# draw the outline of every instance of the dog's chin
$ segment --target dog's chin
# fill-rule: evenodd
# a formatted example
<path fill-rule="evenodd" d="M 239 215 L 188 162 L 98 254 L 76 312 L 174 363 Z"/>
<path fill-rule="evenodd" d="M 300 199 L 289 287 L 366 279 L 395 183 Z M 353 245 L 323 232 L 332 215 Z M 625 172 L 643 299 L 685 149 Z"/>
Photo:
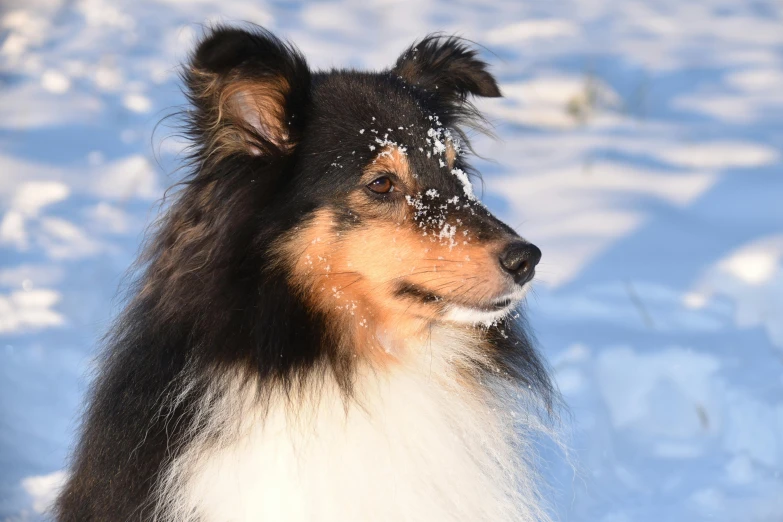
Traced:
<path fill-rule="evenodd" d="M 472 306 L 464 304 L 448 304 L 442 317 L 442 321 L 455 324 L 475 326 L 491 326 L 511 314 L 526 294 L 530 284 L 527 284 L 522 287 L 517 287 L 510 293 L 485 303 L 478 303 Z"/>

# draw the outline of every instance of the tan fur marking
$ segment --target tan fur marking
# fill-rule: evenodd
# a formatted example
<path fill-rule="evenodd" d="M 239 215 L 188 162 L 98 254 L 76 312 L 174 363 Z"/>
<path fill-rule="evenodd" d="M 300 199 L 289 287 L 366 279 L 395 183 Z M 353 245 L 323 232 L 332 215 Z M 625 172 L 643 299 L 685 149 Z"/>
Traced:
<path fill-rule="evenodd" d="M 334 225 L 336 220 L 332 211 L 323 209 L 316 212 L 310 221 L 279 242 L 275 248 L 292 269 L 292 284 L 314 307 L 343 325 L 340 329 L 352 338 L 345 344 L 358 350 L 359 354 L 383 363 L 395 359 L 394 346 L 404 347 L 411 338 L 426 338 L 428 324 L 444 311 L 444 302 L 427 303 L 395 295 L 399 284 L 406 283 L 444 297 L 450 303 L 470 304 L 488 301 L 504 293 L 506 282 L 499 272 L 494 245 L 476 242 L 470 234 L 461 236 L 460 241 L 446 241 L 431 234 L 424 236 L 411 219 L 363 218 L 364 225 L 337 233 Z"/>
<path fill-rule="evenodd" d="M 210 134 L 206 149 L 210 152 L 209 160 L 218 161 L 236 153 L 250 153 L 254 155 L 264 154 L 264 146 L 257 137 L 261 137 L 283 151 L 290 149 L 285 120 L 285 101 L 290 88 L 288 81 L 281 77 L 272 77 L 261 80 L 238 80 L 230 78 L 221 81 L 218 75 L 199 70 L 192 70 L 192 74 L 195 79 L 195 95 L 208 109 L 206 127 Z"/>
<path fill-rule="evenodd" d="M 414 174 L 411 169 L 406 153 L 402 152 L 398 147 L 392 146 L 387 146 L 382 149 L 376 157 L 365 169 L 363 173 L 363 179 L 367 184 L 385 173 L 390 172 L 398 176 L 400 180 L 404 183 L 408 191 L 414 192 L 418 190 L 418 184 Z"/>
<path fill-rule="evenodd" d="M 253 82 L 249 81 L 236 82 L 228 86 L 221 95 L 219 105 L 221 111 L 226 112 L 242 124 L 249 125 L 262 136 L 279 147 L 286 146 L 288 135 L 285 123 L 285 98 L 290 89 L 288 81 L 281 77 L 274 77 L 261 82 L 257 81 Z"/>
<path fill-rule="evenodd" d="M 455 165 L 457 154 L 457 152 L 453 142 L 451 139 L 446 139 L 446 149 L 445 151 L 446 161 L 449 169 L 453 169 Z"/>

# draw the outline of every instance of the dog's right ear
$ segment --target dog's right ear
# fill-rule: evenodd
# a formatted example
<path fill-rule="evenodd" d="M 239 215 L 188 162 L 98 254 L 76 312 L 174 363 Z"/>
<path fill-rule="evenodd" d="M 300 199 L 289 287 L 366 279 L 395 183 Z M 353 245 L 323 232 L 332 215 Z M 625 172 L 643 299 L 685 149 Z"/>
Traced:
<path fill-rule="evenodd" d="M 203 160 L 216 161 L 234 155 L 253 155 L 271 159 L 289 154 L 298 142 L 303 121 L 303 111 L 309 98 L 310 82 L 310 71 L 301 53 L 291 45 L 283 42 L 262 28 L 245 29 L 218 27 L 209 32 L 198 45 L 184 74 L 189 98 L 195 109 L 191 114 L 191 133 L 201 148 L 199 152 Z"/>
<path fill-rule="evenodd" d="M 469 95 L 484 97 L 498 97 L 502 96 L 496 80 L 488 70 L 488 65 L 477 57 L 477 52 L 468 45 L 466 40 L 434 34 L 414 44 L 401 55 L 392 69 L 392 72 L 411 84 L 444 98 L 450 103 L 463 103 Z"/>

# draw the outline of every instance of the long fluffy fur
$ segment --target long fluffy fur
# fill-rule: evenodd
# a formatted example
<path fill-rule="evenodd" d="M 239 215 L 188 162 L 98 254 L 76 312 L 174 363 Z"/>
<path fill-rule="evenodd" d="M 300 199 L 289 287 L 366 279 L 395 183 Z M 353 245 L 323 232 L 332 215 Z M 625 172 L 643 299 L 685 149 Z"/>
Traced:
<path fill-rule="evenodd" d="M 438 328 L 427 346 L 409 346 L 406 361 L 387 374 L 364 365 L 357 366 L 353 398 L 346 403 L 333 376 L 321 374 L 310 375 L 295 408 L 290 407 L 291 398 L 280 389 L 259 403 L 259 381 L 234 373 L 214 382 L 197 404 L 193 436 L 186 451 L 171 461 L 159 484 L 157 520 L 235 520 L 340 521 L 344 520 L 411 521 L 529 521 L 545 519 L 532 466 L 526 461 L 531 437 L 542 427 L 524 408 L 527 390 L 491 373 L 484 374 L 482 389 L 465 388 L 459 369 L 492 363 L 477 349 L 482 342 L 471 335 Z"/>

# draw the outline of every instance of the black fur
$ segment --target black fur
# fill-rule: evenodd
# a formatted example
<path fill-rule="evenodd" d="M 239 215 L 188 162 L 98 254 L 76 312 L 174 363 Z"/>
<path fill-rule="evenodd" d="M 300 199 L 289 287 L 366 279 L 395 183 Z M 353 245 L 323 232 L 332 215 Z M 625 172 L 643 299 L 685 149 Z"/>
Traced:
<path fill-rule="evenodd" d="M 464 99 L 469 95 L 500 96 L 497 84 L 473 51 L 456 38 L 429 37 L 405 52 L 392 70 L 376 73 L 341 71 L 311 73 L 300 53 L 261 28 L 239 29 L 219 27 L 202 40 L 183 75 L 193 109 L 188 115 L 187 131 L 193 142 L 191 174 L 183 181 L 173 204 L 163 217 L 142 258 L 140 274 L 129 295 L 128 303 L 107 337 L 98 376 L 93 386 L 67 484 L 56 504 L 55 517 L 64 522 L 149 520 L 152 512 L 152 492 L 165 462 L 181 452 L 192 426 L 192 404 L 200 395 L 198 389 L 176 404 L 171 395 L 184 375 L 197 376 L 197 386 L 206 386 L 221 370 L 239 365 L 259 375 L 264 382 L 294 390 L 302 377 L 313 371 L 333 372 L 349 397 L 353 378 L 351 361 L 335 349 L 326 318 L 304 305 L 287 282 L 287 275 L 268 248 L 273 241 L 302 222 L 313 210 L 329 205 L 339 208 L 356 176 L 372 157 L 366 138 L 355 131 L 374 123 L 391 139 L 415 147 L 430 124 L 425 115 L 438 115 L 443 126 L 456 132 L 476 114 Z M 281 78 L 290 86 L 284 94 L 283 133 L 277 136 L 255 131 L 236 119 L 216 120 L 215 96 L 205 94 L 207 79 L 219 86 L 236 80 L 277 81 Z M 486 333 L 497 351 L 497 363 L 511 376 L 529 384 L 550 405 L 554 395 L 544 367 L 520 323 L 502 323 Z M 460 210 L 484 234 L 506 233 L 510 230 L 478 205 Z M 220 140 L 245 136 L 256 149 L 219 151 Z M 431 175 L 430 183 L 446 193 L 462 190 L 453 176 Z M 422 173 L 433 171 L 432 160 L 413 153 L 412 164 Z M 354 227 L 362 218 L 345 212 L 337 226 Z"/>

